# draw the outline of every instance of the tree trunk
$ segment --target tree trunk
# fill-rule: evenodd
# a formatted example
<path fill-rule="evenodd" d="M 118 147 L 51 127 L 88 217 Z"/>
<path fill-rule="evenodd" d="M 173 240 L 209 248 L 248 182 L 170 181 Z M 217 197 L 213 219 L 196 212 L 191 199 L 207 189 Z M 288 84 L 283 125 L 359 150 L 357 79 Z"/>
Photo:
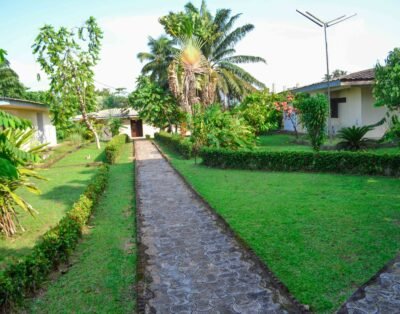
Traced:
<path fill-rule="evenodd" d="M 99 137 L 93 126 L 90 121 L 88 117 L 86 112 L 86 108 L 84 100 L 81 93 L 80 89 L 78 88 L 77 92 L 78 92 L 79 99 L 81 112 L 82 116 L 82 119 L 89 130 L 94 135 L 96 143 L 97 148 L 100 149 L 101 147 Z"/>

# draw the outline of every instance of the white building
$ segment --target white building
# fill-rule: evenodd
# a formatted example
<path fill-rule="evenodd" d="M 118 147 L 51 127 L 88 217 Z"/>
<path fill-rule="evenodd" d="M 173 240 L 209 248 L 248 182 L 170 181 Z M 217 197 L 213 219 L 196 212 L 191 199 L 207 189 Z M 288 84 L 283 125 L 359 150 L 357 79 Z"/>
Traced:
<path fill-rule="evenodd" d="M 386 115 L 387 111 L 386 107 L 374 107 L 375 100 L 372 92 L 374 81 L 374 69 L 369 69 L 363 71 L 352 73 L 330 81 L 331 91 L 331 120 L 332 130 L 334 134 L 342 128 L 345 127 L 369 125 L 377 123 Z M 294 93 L 304 92 L 312 94 L 323 93 L 325 94 L 327 90 L 327 80 L 317 83 L 297 88 L 290 90 Z M 367 134 L 368 138 L 381 138 L 389 126 L 385 123 Z M 288 119 L 284 119 L 284 130 L 293 131 L 292 123 Z M 300 132 L 306 131 L 299 125 L 297 130 Z"/>
<path fill-rule="evenodd" d="M 6 97 L 0 97 L 0 110 L 7 112 L 20 118 L 26 119 L 31 121 L 33 127 L 36 131 L 36 140 L 41 143 L 47 143 L 51 146 L 55 146 L 57 144 L 56 129 L 54 125 L 52 124 L 49 112 L 49 108 L 44 104 L 36 102 L 26 100 L 10 98 Z"/>
<path fill-rule="evenodd" d="M 137 111 L 133 109 L 114 108 L 110 109 L 107 109 L 96 112 L 87 113 L 91 119 L 102 121 L 106 124 L 107 120 L 111 118 L 118 118 L 122 119 L 123 127 L 120 128 L 120 133 L 126 134 L 132 138 L 139 138 L 143 137 L 147 135 L 154 137 L 154 133 L 159 132 L 159 129 L 145 123 L 140 119 Z M 83 116 L 79 115 L 73 118 L 74 121 L 81 121 Z"/>

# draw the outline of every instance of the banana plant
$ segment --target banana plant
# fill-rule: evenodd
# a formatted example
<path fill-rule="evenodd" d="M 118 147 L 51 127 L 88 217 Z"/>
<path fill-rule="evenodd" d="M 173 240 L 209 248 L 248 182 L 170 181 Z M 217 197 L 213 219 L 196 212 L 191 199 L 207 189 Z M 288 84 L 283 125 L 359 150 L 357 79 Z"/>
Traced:
<path fill-rule="evenodd" d="M 40 193 L 39 189 L 31 182 L 31 178 L 45 179 L 34 171 L 27 168 L 30 164 L 40 160 L 40 155 L 47 146 L 43 144 L 37 145 L 33 144 L 35 131 L 33 128 L 27 128 L 31 125 L 28 121 L 16 118 L 4 112 L 0 112 L 0 171 L 0 231 L 8 237 L 14 235 L 17 231 L 17 224 L 24 230 L 19 222 L 17 213 L 19 208 L 28 213 L 34 216 L 35 210 L 31 205 L 18 194 L 17 189 L 24 188 L 33 193 L 38 194 Z"/>

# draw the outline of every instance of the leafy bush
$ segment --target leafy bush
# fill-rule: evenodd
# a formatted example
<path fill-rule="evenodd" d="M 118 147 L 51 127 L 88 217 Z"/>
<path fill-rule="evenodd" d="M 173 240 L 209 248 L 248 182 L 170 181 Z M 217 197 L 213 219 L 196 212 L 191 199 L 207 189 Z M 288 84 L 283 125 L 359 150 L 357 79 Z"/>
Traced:
<path fill-rule="evenodd" d="M 123 146 L 128 140 L 128 136 L 125 134 L 121 134 L 112 138 L 107 144 L 105 148 L 105 150 L 106 162 L 110 164 L 114 164 L 121 151 Z"/>
<path fill-rule="evenodd" d="M 7 312 L 13 304 L 17 304 L 21 302 L 24 297 L 37 290 L 46 279 L 49 273 L 57 267 L 61 263 L 66 261 L 74 249 L 82 233 L 82 228 L 87 222 L 95 205 L 106 186 L 108 177 L 108 166 L 102 166 L 98 171 L 85 191 L 67 214 L 57 225 L 46 232 L 34 247 L 32 253 L 15 263 L 8 265 L 4 270 L 0 272 L 0 311 Z"/>
<path fill-rule="evenodd" d="M 281 126 L 282 122 L 282 111 L 277 111 L 274 105 L 277 101 L 281 100 L 282 96 L 276 94 L 272 94 L 267 90 L 254 92 L 246 96 L 239 106 L 235 108 L 235 109 L 254 130 L 256 134 L 266 132 L 277 129 Z"/>
<path fill-rule="evenodd" d="M 371 153 L 357 152 L 270 152 L 248 151 L 233 151 L 221 149 L 203 148 L 200 155 L 203 159 L 203 163 L 207 166 L 222 168 L 245 169 L 280 171 L 299 171 L 322 172 L 377 175 L 396 176 L 400 176 L 400 155 L 380 155 Z"/>
<path fill-rule="evenodd" d="M 300 111 L 300 121 L 302 125 L 306 128 L 311 141 L 312 146 L 315 151 L 319 151 L 321 146 L 326 138 L 326 124 L 328 113 L 328 103 L 325 95 L 319 94 L 312 96 L 306 94 L 302 95 L 297 95 L 294 104 L 296 108 Z"/>
<path fill-rule="evenodd" d="M 182 156 L 187 159 L 191 159 L 193 151 L 193 146 L 189 139 L 187 138 L 183 138 L 176 134 L 172 134 L 164 132 L 158 132 L 160 133 L 155 133 L 154 137 L 156 141 L 161 143 L 172 149 L 178 153 Z"/>
<path fill-rule="evenodd" d="M 194 106 L 194 113 L 192 117 L 192 140 L 198 148 L 203 146 L 221 148 L 227 148 L 235 150 L 241 148 L 251 148 L 255 146 L 255 136 L 252 129 L 240 115 L 227 111 L 223 111 L 219 104 L 215 104 L 205 108 L 200 106 Z"/>

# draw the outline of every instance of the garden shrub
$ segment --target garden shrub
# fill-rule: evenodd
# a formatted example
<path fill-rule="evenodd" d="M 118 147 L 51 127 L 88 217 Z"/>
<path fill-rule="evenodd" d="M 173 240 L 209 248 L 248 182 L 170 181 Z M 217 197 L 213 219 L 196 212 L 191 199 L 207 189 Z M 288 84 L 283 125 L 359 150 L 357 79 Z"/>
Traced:
<path fill-rule="evenodd" d="M 193 149 L 193 145 L 188 138 L 183 138 L 176 134 L 172 134 L 164 132 L 159 132 L 154 135 L 155 140 L 165 145 L 181 155 L 182 156 L 187 159 L 189 159 L 192 157 Z"/>
<path fill-rule="evenodd" d="M 36 291 L 45 280 L 50 272 L 63 262 L 67 261 L 82 234 L 82 228 L 87 222 L 100 196 L 106 187 L 108 176 L 108 165 L 102 165 L 85 191 L 67 214 L 57 225 L 46 232 L 34 247 L 31 253 L 15 263 L 11 263 L 0 272 L 0 312 L 6 312 L 10 309 L 12 305 L 20 303 L 25 297 Z"/>
<path fill-rule="evenodd" d="M 373 175 L 400 176 L 400 155 L 380 155 L 371 153 L 359 152 L 276 152 L 242 151 L 233 151 L 221 149 L 203 148 L 200 154 L 203 159 L 203 163 L 207 166 L 222 168 L 280 171 L 297 171 L 326 172 L 348 174 Z"/>
<path fill-rule="evenodd" d="M 107 144 L 105 148 L 105 150 L 106 162 L 110 164 L 114 164 L 122 149 L 124 144 L 128 141 L 128 136 L 125 134 L 119 134 L 121 135 L 114 136 Z"/>
<path fill-rule="evenodd" d="M 328 102 L 326 96 L 322 94 L 313 95 L 303 94 L 298 94 L 294 103 L 295 107 L 300 113 L 300 122 L 306 129 L 311 141 L 312 147 L 314 151 L 319 151 L 321 146 L 326 138 L 326 123 L 328 116 Z"/>

